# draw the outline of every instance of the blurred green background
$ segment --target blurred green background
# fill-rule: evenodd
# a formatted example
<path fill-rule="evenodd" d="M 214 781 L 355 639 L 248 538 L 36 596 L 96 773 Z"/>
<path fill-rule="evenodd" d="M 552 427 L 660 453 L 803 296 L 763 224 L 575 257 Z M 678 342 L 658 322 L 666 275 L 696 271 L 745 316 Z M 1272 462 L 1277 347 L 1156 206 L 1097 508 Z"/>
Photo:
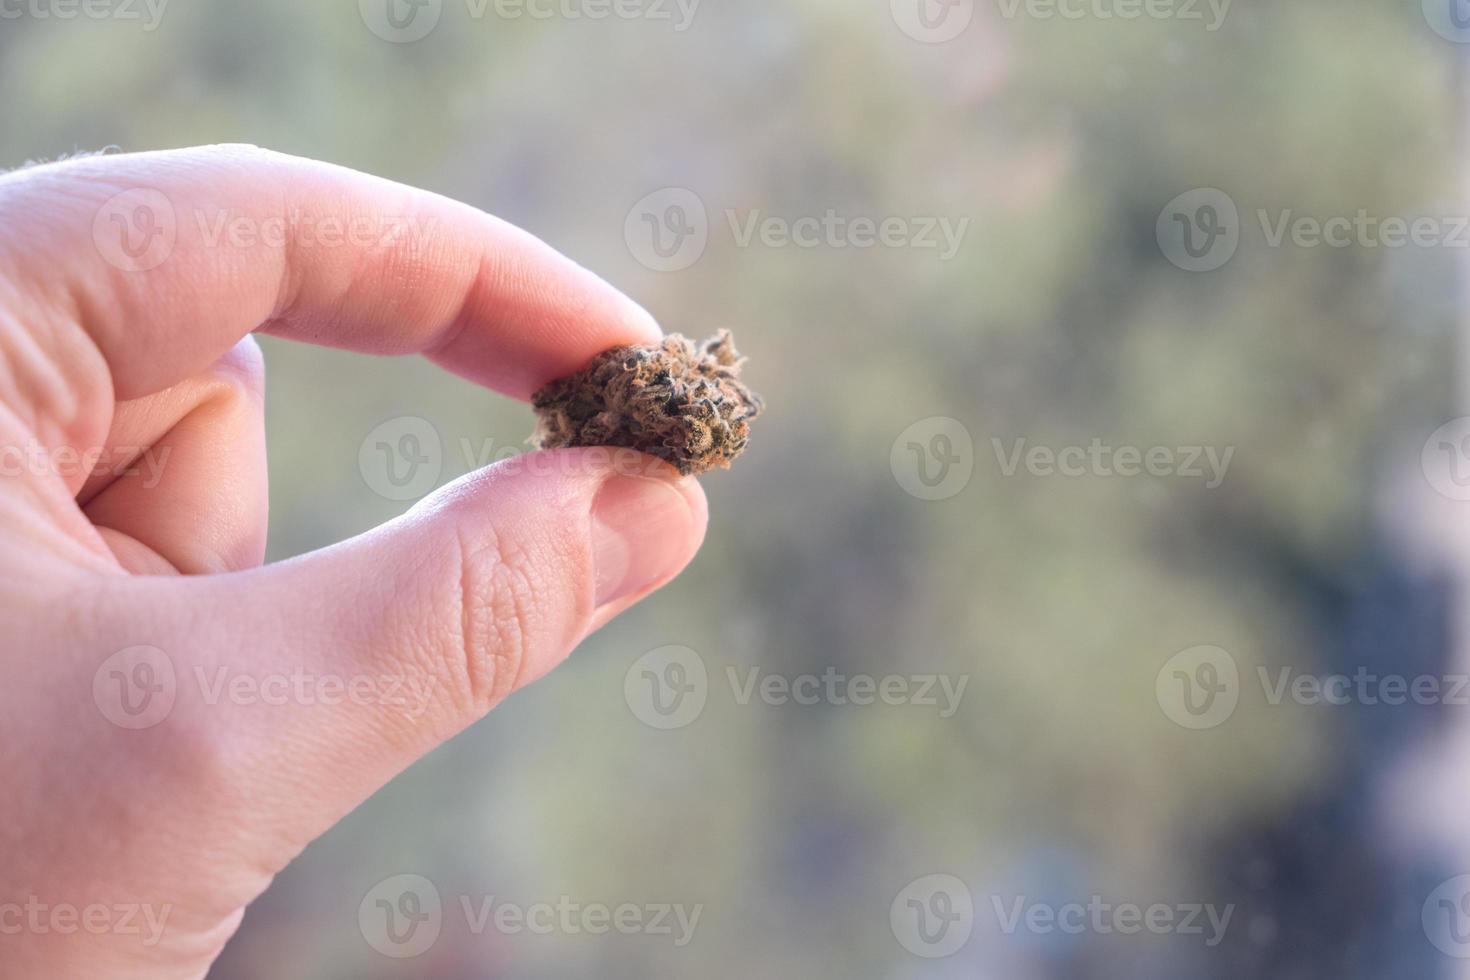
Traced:
<path fill-rule="evenodd" d="M 1183 0 L 1128 19 L 1129 0 L 1014 4 L 1000 0 L 641 0 L 593 0 L 172 1 L 154 24 L 145 5 L 64 19 L 14 2 L 0 26 L 0 167 L 110 146 L 131 150 L 239 140 L 343 164 L 460 198 L 527 228 L 636 297 L 669 329 L 701 336 L 731 326 L 769 408 L 738 467 L 705 478 L 712 514 L 708 545 L 680 580 L 585 643 L 565 666 L 395 781 L 297 860 L 252 910 L 213 975 L 334 978 L 625 977 L 1367 977 L 1453 975 L 1420 912 L 1437 884 L 1464 871 L 1454 847 L 1393 830 L 1418 803 L 1391 776 L 1453 727 L 1454 706 L 1270 703 L 1257 673 L 1452 672 L 1453 574 L 1419 452 L 1456 409 L 1460 245 L 1272 244 L 1269 226 L 1296 216 L 1463 216 L 1459 60 L 1467 51 L 1419 0 L 1237 0 L 1222 13 Z M 531 412 L 416 361 L 377 359 L 267 340 L 273 560 L 359 533 L 407 509 L 369 463 L 404 423 L 433 427 L 425 458 L 441 485 L 489 454 L 523 449 Z M 464 913 L 494 902 L 700 907 L 694 936 L 476 927 Z M 1233 907 L 1221 942 L 1185 931 L 1004 927 L 1015 900 L 1054 908 L 1103 902 Z M 750 669 L 783 677 L 935 677 L 966 687 L 952 715 L 922 703 L 787 703 L 741 693 Z M 1006 459 L 1020 439 L 1029 447 L 1206 447 L 1233 455 L 1219 484 L 1181 472 L 1070 475 Z M 358 906 L 399 874 L 427 878 L 442 901 L 439 937 L 417 956 L 385 956 Z M 1196 728 L 1179 722 L 1171 657 L 1205 644 L 1224 650 L 1239 673 L 1234 712 Z M 667 646 L 690 650 L 706 676 L 681 675 L 700 709 L 658 714 Z M 1213 215 L 1239 244 L 1220 268 L 1190 272 L 1181 229 L 1203 243 Z M 779 224 L 833 215 L 847 224 L 812 247 L 782 241 Z M 915 915 L 945 915 L 970 937 L 947 956 Z M 868 246 L 854 219 L 890 224 L 890 241 Z M 934 874 L 957 878 L 971 905 L 959 911 Z"/>

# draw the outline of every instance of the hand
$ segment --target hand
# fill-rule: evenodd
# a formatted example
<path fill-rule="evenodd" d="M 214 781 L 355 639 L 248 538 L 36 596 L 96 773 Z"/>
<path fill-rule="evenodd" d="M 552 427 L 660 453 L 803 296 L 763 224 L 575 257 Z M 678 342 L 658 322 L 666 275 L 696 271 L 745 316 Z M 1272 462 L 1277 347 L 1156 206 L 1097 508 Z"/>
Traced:
<path fill-rule="evenodd" d="M 530 454 L 470 475 L 425 499 L 402 518 L 332 548 L 262 568 L 267 508 L 261 360 L 252 331 L 378 354 L 422 354 L 452 372 L 520 399 L 613 345 L 656 340 L 659 328 L 639 306 L 527 234 L 463 204 L 339 168 L 241 146 L 77 159 L 0 176 L 0 659 L 6 682 L 0 686 L 0 977 L 202 977 L 252 901 L 299 851 L 406 766 L 557 665 L 582 638 L 679 572 L 702 541 L 707 516 L 700 488 L 653 459 L 586 449 Z M 232 697 L 220 687 L 242 677 L 254 684 L 308 677 L 310 697 Z M 425 696 L 410 712 L 397 699 L 372 695 L 401 678 Z M 251 234 L 211 236 L 227 220 Z"/>

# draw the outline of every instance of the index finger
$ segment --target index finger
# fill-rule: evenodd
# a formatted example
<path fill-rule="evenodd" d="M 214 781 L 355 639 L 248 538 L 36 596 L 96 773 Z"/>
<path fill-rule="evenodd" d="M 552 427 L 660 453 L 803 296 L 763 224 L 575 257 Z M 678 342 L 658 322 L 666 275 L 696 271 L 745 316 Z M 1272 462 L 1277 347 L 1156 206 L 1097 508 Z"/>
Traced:
<path fill-rule="evenodd" d="M 548 380 L 571 373 L 607 347 L 656 340 L 660 331 L 650 315 L 607 283 L 520 229 L 464 203 L 349 169 L 245 146 L 220 146 L 78 159 L 0 176 L 0 296 L 18 294 L 26 316 L 43 320 L 47 349 L 66 348 L 68 329 L 81 328 L 76 342 L 94 344 L 110 374 L 114 397 L 122 401 L 159 391 L 204 369 L 251 331 L 376 354 L 423 353 L 460 376 L 523 399 Z"/>

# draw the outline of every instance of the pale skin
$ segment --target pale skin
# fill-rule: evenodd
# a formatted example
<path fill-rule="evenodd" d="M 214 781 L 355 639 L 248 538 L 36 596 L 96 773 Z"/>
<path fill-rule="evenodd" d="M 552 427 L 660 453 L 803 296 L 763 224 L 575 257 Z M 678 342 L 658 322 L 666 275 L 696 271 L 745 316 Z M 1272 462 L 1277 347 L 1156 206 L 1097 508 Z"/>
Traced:
<path fill-rule="evenodd" d="M 340 168 L 241 146 L 74 159 L 0 176 L 0 447 L 25 447 L 0 474 L 0 799 L 0 977 L 201 978 L 239 924 L 245 908 L 302 849 L 405 767 L 556 666 L 585 636 L 677 574 L 697 551 L 706 527 L 705 498 L 696 483 L 643 456 L 638 467 L 595 450 L 561 450 L 497 464 L 431 494 L 398 520 L 319 552 L 264 566 L 267 514 L 262 362 L 252 332 L 383 355 L 421 355 L 459 376 L 519 399 L 613 345 L 656 341 L 661 332 L 649 314 L 602 281 L 526 233 L 462 203 Z M 177 677 L 173 704 L 163 719 L 141 729 L 119 724 L 93 686 L 109 657 L 136 646 L 163 652 Z M 228 677 L 428 678 L 430 698 L 417 715 L 367 696 L 228 697 L 195 681 Z M 148 269 L 120 267 L 105 238 L 108 201 L 141 187 L 169 202 L 177 235 L 163 260 Z M 417 234 L 326 244 L 318 229 L 412 215 Z M 210 216 L 225 212 L 256 229 L 318 228 L 314 248 L 285 235 L 210 239 Z M 117 906 L 168 910 L 161 936 L 118 927 Z M 106 453 L 147 449 L 159 469 L 127 468 Z M 323 457 L 354 458 L 357 447 L 323 447 Z"/>

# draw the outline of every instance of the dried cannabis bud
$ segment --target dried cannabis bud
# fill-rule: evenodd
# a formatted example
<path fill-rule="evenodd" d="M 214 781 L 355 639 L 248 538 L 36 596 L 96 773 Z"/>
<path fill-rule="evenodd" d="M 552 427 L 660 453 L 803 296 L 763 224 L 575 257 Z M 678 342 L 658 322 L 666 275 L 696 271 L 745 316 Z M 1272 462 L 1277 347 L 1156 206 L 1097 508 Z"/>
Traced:
<path fill-rule="evenodd" d="M 669 336 L 657 346 L 621 346 L 604 352 L 576 375 L 545 385 L 532 398 L 539 420 L 532 442 L 541 449 L 581 446 L 608 446 L 634 449 L 666 460 L 685 475 L 698 474 L 715 467 L 726 468 L 746 447 L 749 422 L 762 412 L 763 400 L 738 380 L 743 362 L 726 330 L 698 346 L 679 334 Z"/>

